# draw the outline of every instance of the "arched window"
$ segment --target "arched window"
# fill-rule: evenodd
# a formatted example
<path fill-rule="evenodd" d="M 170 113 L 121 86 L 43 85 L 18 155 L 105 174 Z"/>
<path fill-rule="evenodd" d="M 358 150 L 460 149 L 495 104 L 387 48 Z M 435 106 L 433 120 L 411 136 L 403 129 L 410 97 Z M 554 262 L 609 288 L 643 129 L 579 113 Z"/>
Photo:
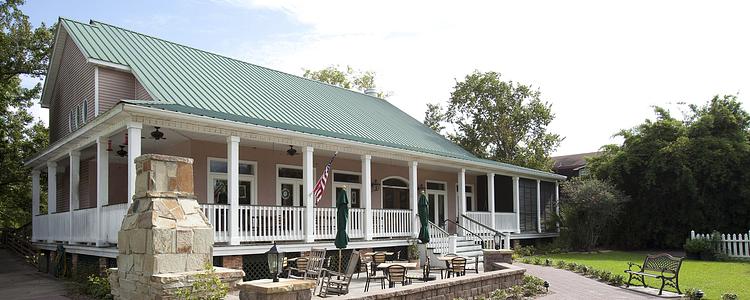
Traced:
<path fill-rule="evenodd" d="M 399 177 L 389 177 L 382 180 L 381 184 L 382 186 L 382 190 L 383 208 L 390 209 L 409 209 L 409 194 L 408 181 Z"/>

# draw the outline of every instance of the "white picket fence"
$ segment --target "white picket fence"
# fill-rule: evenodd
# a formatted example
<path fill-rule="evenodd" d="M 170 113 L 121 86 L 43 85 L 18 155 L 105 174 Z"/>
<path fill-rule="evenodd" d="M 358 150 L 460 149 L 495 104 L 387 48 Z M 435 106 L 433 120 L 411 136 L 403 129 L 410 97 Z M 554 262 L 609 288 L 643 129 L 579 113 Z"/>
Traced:
<path fill-rule="evenodd" d="M 745 258 L 750 258 L 750 231 L 745 234 L 721 234 L 721 242 L 719 246 L 720 250 L 725 254 L 730 257 Z M 691 239 L 711 239 L 711 234 L 705 234 L 695 233 L 695 231 L 691 231 Z"/>

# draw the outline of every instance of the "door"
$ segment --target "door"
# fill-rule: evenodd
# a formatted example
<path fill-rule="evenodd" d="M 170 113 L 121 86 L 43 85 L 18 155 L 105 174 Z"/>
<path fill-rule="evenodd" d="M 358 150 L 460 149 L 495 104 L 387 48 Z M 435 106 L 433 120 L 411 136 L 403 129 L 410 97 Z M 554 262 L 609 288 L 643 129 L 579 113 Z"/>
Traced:
<path fill-rule="evenodd" d="M 279 178 L 278 189 L 278 197 L 277 204 L 281 206 L 303 206 L 303 196 L 302 198 L 303 190 L 303 184 L 301 180 L 285 179 Z"/>
<path fill-rule="evenodd" d="M 336 203 L 339 192 L 344 191 L 347 195 L 348 204 L 349 208 L 362 208 L 362 205 L 360 201 L 360 186 L 352 184 L 335 184 L 335 193 L 331 196 L 333 197 L 332 202 L 332 207 L 336 207 Z"/>
<path fill-rule="evenodd" d="M 430 221 L 444 228 L 446 201 L 446 192 L 442 191 L 427 190 L 428 207 L 429 217 L 429 221 Z"/>

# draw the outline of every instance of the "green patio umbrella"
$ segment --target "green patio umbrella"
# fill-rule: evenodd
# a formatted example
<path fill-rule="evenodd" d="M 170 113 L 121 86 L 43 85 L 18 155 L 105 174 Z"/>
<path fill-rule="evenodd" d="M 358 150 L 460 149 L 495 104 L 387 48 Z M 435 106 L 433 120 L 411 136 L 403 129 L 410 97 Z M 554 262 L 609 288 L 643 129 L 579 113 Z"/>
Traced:
<path fill-rule="evenodd" d="M 346 194 L 345 189 L 341 189 L 337 196 L 337 200 L 336 204 L 337 208 L 337 232 L 334 244 L 339 250 L 338 268 L 340 273 L 341 265 L 341 249 L 345 249 L 347 247 L 349 239 L 346 230 L 348 219 L 349 212 L 348 205 L 348 200 Z"/>
<path fill-rule="evenodd" d="M 428 225 L 428 202 L 426 196 L 424 192 L 422 192 L 419 199 L 418 204 L 418 214 L 420 221 L 420 230 L 418 238 L 421 242 L 425 244 L 430 241 Z"/>

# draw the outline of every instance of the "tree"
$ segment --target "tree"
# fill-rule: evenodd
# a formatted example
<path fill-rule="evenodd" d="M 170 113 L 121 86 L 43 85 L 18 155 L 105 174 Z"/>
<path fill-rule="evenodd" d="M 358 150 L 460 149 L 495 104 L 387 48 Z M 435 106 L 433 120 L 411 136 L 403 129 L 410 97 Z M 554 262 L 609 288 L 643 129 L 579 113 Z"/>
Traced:
<path fill-rule="evenodd" d="M 423 123 L 427 126 L 435 131 L 435 132 L 440 134 L 445 128 L 441 123 L 445 120 L 445 115 L 442 111 L 442 107 L 438 104 L 434 104 L 428 103 L 427 105 L 427 109 L 425 113 L 425 117 Z"/>
<path fill-rule="evenodd" d="M 40 83 L 30 89 L 21 87 L 21 76 L 42 77 L 46 73 L 53 37 L 52 28 L 43 25 L 34 29 L 19 7 L 24 1 L 11 0 L 0 4 L 0 149 L 0 227 L 16 227 L 29 221 L 31 216 L 30 185 L 31 181 L 29 170 L 24 167 L 23 163 L 48 144 L 48 130 L 42 122 L 35 122 L 29 110 L 41 91 Z"/>
<path fill-rule="evenodd" d="M 547 132 L 547 127 L 554 118 L 550 105 L 540 99 L 541 93 L 529 86 L 508 81 L 502 81 L 500 73 L 475 71 L 465 77 L 463 81 L 457 82 L 451 95 L 444 121 L 452 125 L 455 132 L 449 134 L 449 138 L 470 152 L 480 157 L 541 170 L 550 170 L 553 165 L 549 154 L 556 149 L 561 140 L 560 136 Z M 426 114 L 439 115 L 431 111 L 435 107 L 429 107 Z"/>
<path fill-rule="evenodd" d="M 593 178 L 587 178 L 575 177 L 561 185 L 562 193 L 566 198 L 561 202 L 559 219 L 561 226 L 562 236 L 566 238 L 572 249 L 589 251 L 599 245 L 601 236 L 605 234 L 608 228 L 614 227 L 623 205 L 628 201 L 628 197 L 610 183 Z"/>
<path fill-rule="evenodd" d="M 741 104 L 735 96 L 717 96 L 701 106 L 691 105 L 682 120 L 673 117 L 663 108 L 655 107 L 656 120 L 648 120 L 634 128 L 621 131 L 618 135 L 624 138 L 622 145 L 608 145 L 603 148 L 603 154 L 590 160 L 589 166 L 593 175 L 612 182 L 633 199 L 625 208 L 622 224 L 611 233 L 623 247 L 636 248 L 679 248 L 690 231 L 710 232 L 715 229 L 724 232 L 745 232 L 750 226 L 750 165 L 750 115 L 741 108 Z"/>
<path fill-rule="evenodd" d="M 362 92 L 368 89 L 373 89 L 376 87 L 375 80 L 375 73 L 372 71 L 365 71 L 355 70 L 349 66 L 342 70 L 339 66 L 329 66 L 329 67 L 319 70 L 304 69 L 303 77 L 315 80 L 337 86 L 348 89 L 353 89 Z M 391 95 L 390 93 L 382 92 L 378 92 L 378 98 L 384 99 Z"/>

